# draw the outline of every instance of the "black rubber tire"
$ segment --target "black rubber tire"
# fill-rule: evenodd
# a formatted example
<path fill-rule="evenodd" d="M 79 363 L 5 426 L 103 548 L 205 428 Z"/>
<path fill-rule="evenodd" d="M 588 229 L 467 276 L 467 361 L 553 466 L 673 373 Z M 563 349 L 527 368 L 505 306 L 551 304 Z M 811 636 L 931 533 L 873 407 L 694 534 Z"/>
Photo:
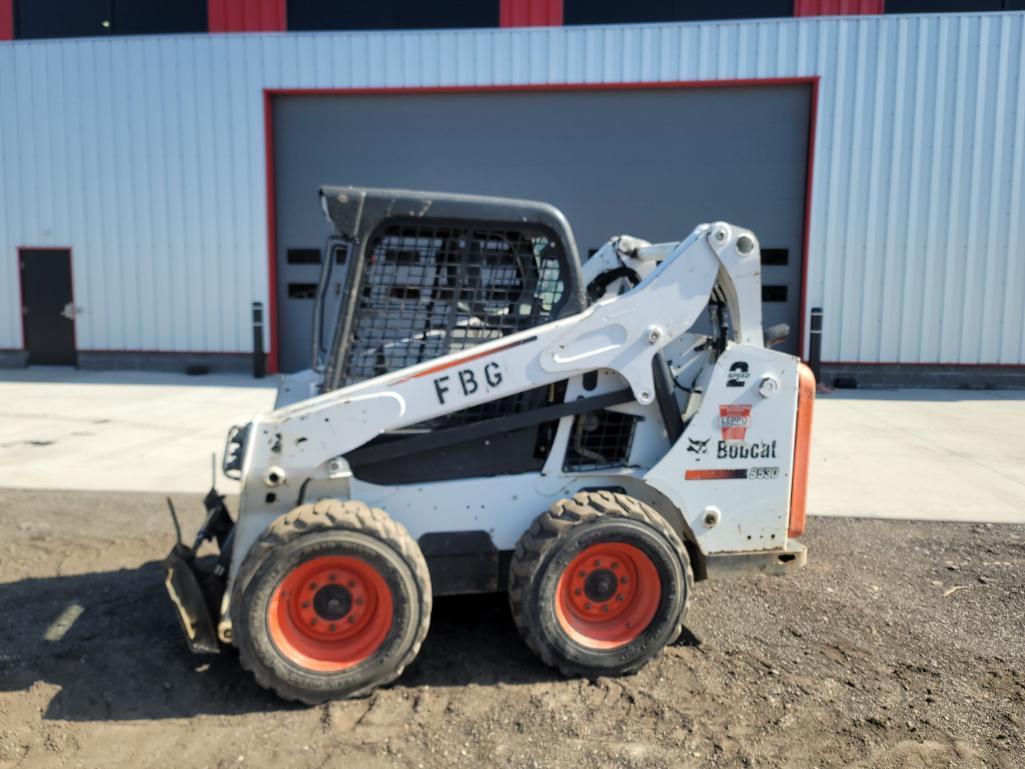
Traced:
<path fill-rule="evenodd" d="M 238 649 L 242 666 L 253 673 L 259 685 L 272 690 L 285 699 L 314 705 L 332 699 L 363 696 L 398 677 L 418 653 L 429 629 L 432 595 L 429 572 L 420 548 L 403 526 L 390 518 L 384 511 L 357 501 L 324 500 L 301 506 L 274 521 L 247 553 L 233 587 L 230 611 L 233 643 Z M 336 672 L 317 672 L 298 666 L 278 650 L 271 638 L 267 623 L 268 604 L 277 585 L 295 566 L 317 555 L 355 555 L 369 561 L 382 574 L 392 594 L 395 619 L 381 647 L 368 659 L 351 668 Z"/>
<path fill-rule="evenodd" d="M 682 633 L 694 580 L 693 573 L 686 549 L 680 537 L 654 509 L 630 496 L 607 491 L 579 492 L 571 499 L 560 500 L 535 520 L 518 542 L 510 565 L 509 598 L 514 622 L 527 645 L 546 664 L 571 677 L 617 676 L 635 673 Z M 602 541 L 620 541 L 639 547 L 654 563 L 661 581 L 661 599 L 654 617 L 644 632 L 628 644 L 611 649 L 596 650 L 577 643 L 560 626 L 554 610 L 556 587 L 560 575 L 577 554 L 589 546 Z"/>

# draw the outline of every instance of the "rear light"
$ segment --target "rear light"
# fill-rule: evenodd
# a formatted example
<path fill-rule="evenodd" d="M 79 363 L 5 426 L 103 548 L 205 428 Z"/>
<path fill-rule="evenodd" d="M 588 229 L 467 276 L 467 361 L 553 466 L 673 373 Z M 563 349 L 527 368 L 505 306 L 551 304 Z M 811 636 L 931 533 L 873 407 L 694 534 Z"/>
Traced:
<path fill-rule="evenodd" d="M 799 383 L 793 463 L 793 470 L 788 533 L 788 537 L 797 537 L 805 532 L 807 493 L 812 422 L 816 385 L 814 376 L 810 368 L 803 363 L 799 363 Z"/>

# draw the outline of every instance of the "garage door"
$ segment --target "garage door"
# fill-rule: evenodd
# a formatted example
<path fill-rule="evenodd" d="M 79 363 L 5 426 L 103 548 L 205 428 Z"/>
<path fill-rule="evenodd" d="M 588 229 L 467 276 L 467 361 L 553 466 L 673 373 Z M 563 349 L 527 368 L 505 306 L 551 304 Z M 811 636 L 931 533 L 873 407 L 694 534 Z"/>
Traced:
<path fill-rule="evenodd" d="M 757 87 L 397 94 L 275 96 L 273 104 L 276 194 L 280 363 L 285 372 L 310 366 L 312 307 L 322 245 L 330 233 L 316 195 L 321 184 L 398 187 L 540 199 L 557 205 L 570 220 L 582 259 L 613 235 L 627 232 L 654 242 L 681 239 L 698 223 L 722 219 L 754 229 L 763 247 L 765 325 L 787 321 L 793 329 L 788 348 L 795 352 L 799 306 L 810 89 L 807 85 Z"/>

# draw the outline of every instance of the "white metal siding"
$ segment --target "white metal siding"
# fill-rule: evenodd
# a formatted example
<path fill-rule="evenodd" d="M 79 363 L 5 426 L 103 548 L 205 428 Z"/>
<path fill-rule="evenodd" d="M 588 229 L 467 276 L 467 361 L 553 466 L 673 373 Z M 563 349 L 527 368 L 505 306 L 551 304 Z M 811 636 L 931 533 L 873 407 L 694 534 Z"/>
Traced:
<path fill-rule="evenodd" d="M 808 269 L 808 305 L 825 307 L 825 360 L 1025 364 L 1025 13 L 817 18 L 645 26 L 391 33 L 300 33 L 0 43 L 0 300 L 0 349 L 21 347 L 16 246 L 72 246 L 80 349 L 248 351 L 248 304 L 268 298 L 263 88 L 335 88 L 717 80 L 819 75 L 820 83 Z M 681 236 L 695 223 L 681 220 Z"/>

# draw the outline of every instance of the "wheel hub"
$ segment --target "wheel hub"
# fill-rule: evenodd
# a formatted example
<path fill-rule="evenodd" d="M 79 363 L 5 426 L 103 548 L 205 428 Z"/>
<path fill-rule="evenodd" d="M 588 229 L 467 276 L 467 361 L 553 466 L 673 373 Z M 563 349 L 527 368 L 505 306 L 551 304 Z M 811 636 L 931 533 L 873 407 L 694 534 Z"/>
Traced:
<path fill-rule="evenodd" d="M 391 592 L 382 575 L 373 565 L 358 558 L 346 556 L 321 556 L 302 563 L 284 577 L 273 594 L 268 610 L 268 623 L 272 639 L 279 650 L 296 663 L 309 669 L 323 671 L 344 669 L 367 659 L 382 645 L 391 627 L 393 611 Z"/>
<path fill-rule="evenodd" d="M 353 601 L 351 592 L 344 586 L 336 584 L 329 584 L 319 589 L 315 594 L 313 600 L 313 607 L 316 614 L 323 620 L 332 621 L 344 618 L 350 611 Z"/>
<path fill-rule="evenodd" d="M 578 554 L 566 567 L 556 587 L 556 615 L 564 630 L 577 642 L 590 648 L 611 649 L 630 643 L 645 631 L 654 617 L 661 598 L 661 582 L 655 565 L 645 553 L 635 546 L 622 542 L 608 541 L 591 545 Z"/>
<path fill-rule="evenodd" d="M 590 572 L 584 583 L 584 594 L 593 602 L 604 602 L 609 600 L 615 595 L 618 582 L 616 575 L 609 569 L 600 568 Z"/>

